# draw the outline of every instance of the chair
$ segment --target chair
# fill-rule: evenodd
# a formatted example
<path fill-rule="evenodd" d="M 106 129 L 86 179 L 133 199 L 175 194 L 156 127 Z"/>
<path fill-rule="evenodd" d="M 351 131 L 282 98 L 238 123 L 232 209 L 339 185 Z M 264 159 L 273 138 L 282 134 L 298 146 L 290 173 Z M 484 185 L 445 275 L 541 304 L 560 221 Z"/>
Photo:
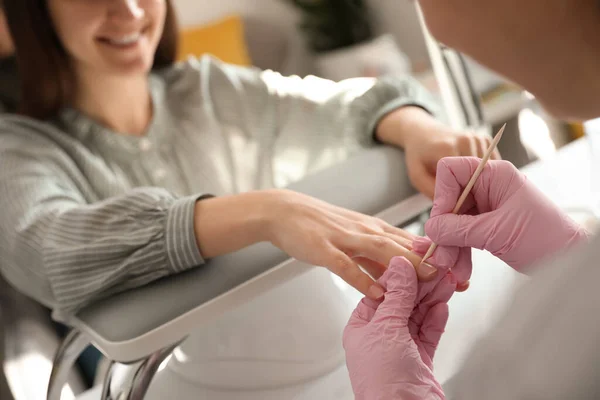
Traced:
<path fill-rule="evenodd" d="M 159 366 L 179 343 L 193 330 L 202 324 L 210 323 L 211 318 L 226 312 L 272 287 L 294 278 L 308 268 L 301 265 L 270 244 L 260 243 L 237 252 L 213 259 L 203 266 L 100 301 L 86 308 L 70 321 L 72 329 L 56 353 L 48 389 L 48 400 L 58 400 L 67 376 L 79 354 L 91 343 L 111 361 L 102 390 L 101 399 L 143 399 L 150 383 Z M 385 145 L 361 152 L 345 162 L 310 176 L 290 186 L 290 189 L 320 198 L 333 204 L 380 217 L 388 222 L 397 225 L 419 215 L 430 206 L 429 200 L 415 193 L 406 175 L 403 152 Z M 135 365 L 128 381 L 119 385 L 111 384 L 116 363 Z M 151 313 L 147 312 L 149 305 L 153 308 Z M 170 301 L 155 301 L 166 298 Z"/>

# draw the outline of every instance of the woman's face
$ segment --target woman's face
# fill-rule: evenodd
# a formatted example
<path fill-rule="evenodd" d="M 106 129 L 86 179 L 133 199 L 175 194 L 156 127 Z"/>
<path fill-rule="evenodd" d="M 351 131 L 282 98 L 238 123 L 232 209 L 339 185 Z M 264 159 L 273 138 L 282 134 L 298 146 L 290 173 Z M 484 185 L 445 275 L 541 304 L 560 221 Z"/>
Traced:
<path fill-rule="evenodd" d="M 77 71 L 84 69 L 103 74 L 127 75 L 145 73 L 149 72 L 153 63 L 155 51 L 162 35 L 166 13 L 166 0 L 47 0 L 49 12 L 57 34 L 63 46 L 73 61 Z"/>

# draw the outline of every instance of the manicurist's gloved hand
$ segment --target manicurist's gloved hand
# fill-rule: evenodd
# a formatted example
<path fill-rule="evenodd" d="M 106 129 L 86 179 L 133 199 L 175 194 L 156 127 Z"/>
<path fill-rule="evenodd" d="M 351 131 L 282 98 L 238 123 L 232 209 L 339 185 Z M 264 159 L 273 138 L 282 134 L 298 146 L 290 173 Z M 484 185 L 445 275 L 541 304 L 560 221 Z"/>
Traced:
<path fill-rule="evenodd" d="M 376 399 L 380 400 L 445 399 L 444 394 L 433 373 L 433 357 L 448 318 L 448 301 L 456 289 L 457 277 L 451 272 L 451 268 L 464 280 L 468 280 L 471 267 L 470 250 L 440 246 L 430 260 L 431 264 L 439 268 L 439 272 L 434 281 L 419 284 L 413 266 L 403 257 L 393 258 L 387 270 L 378 282 L 387 290 L 382 302 L 363 298 L 352 315 L 344 332 L 343 342 L 346 353 L 346 360 L 356 400 Z M 420 238 L 415 241 L 413 250 L 424 253 L 431 242 Z"/>
<path fill-rule="evenodd" d="M 452 157 L 442 159 L 437 166 L 435 197 L 430 219 L 425 226 L 426 235 L 439 245 L 469 247 L 487 250 L 517 270 L 521 271 L 545 256 L 587 239 L 589 233 L 565 214 L 548 198 L 543 194 L 519 171 L 507 161 L 489 161 L 483 170 L 458 214 L 450 214 L 458 199 L 479 163 L 480 159 L 469 157 Z"/>

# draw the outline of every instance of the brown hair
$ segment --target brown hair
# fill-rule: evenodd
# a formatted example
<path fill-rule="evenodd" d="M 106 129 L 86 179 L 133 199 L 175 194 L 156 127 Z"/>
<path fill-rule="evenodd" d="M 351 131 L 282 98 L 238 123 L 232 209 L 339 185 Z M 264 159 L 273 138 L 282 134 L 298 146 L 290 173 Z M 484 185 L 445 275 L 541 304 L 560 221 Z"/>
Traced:
<path fill-rule="evenodd" d="M 64 107 L 72 95 L 74 77 L 69 58 L 54 29 L 47 6 L 47 0 L 0 0 L 4 9 L 15 48 L 19 77 L 21 83 L 20 112 L 25 115 L 40 119 L 46 119 L 55 116 L 60 109 Z M 154 57 L 153 69 L 158 69 L 169 66 L 175 62 L 178 42 L 178 27 L 175 13 L 170 0 L 165 0 L 167 9 L 164 30 Z"/>

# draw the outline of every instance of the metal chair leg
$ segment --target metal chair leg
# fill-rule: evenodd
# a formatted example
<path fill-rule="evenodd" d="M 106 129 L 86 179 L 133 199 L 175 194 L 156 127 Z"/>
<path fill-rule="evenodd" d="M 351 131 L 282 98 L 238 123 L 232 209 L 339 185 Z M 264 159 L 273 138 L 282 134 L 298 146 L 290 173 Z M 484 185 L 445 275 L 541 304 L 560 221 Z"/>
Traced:
<path fill-rule="evenodd" d="M 112 360 L 106 372 L 106 374 L 104 378 L 102 392 L 100 399 L 101 400 L 112 400 L 111 391 L 112 378 L 114 370 L 116 363 Z"/>
<path fill-rule="evenodd" d="M 179 344 L 177 343 L 154 353 L 135 365 L 135 369 L 131 374 L 127 374 L 127 380 L 117 389 L 117 393 L 112 393 L 113 389 L 111 387 L 112 375 L 115 369 L 115 363 L 113 362 L 107 372 L 105 377 L 101 400 L 143 400 L 146 394 L 152 380 L 162 362 L 166 359 Z"/>
<path fill-rule="evenodd" d="M 70 371 L 81 353 L 90 345 L 90 340 L 78 331 L 72 330 L 65 338 L 57 350 L 54 359 L 51 373 L 48 385 L 47 396 L 47 400 L 60 400 L 62 390 L 68 378 Z"/>

